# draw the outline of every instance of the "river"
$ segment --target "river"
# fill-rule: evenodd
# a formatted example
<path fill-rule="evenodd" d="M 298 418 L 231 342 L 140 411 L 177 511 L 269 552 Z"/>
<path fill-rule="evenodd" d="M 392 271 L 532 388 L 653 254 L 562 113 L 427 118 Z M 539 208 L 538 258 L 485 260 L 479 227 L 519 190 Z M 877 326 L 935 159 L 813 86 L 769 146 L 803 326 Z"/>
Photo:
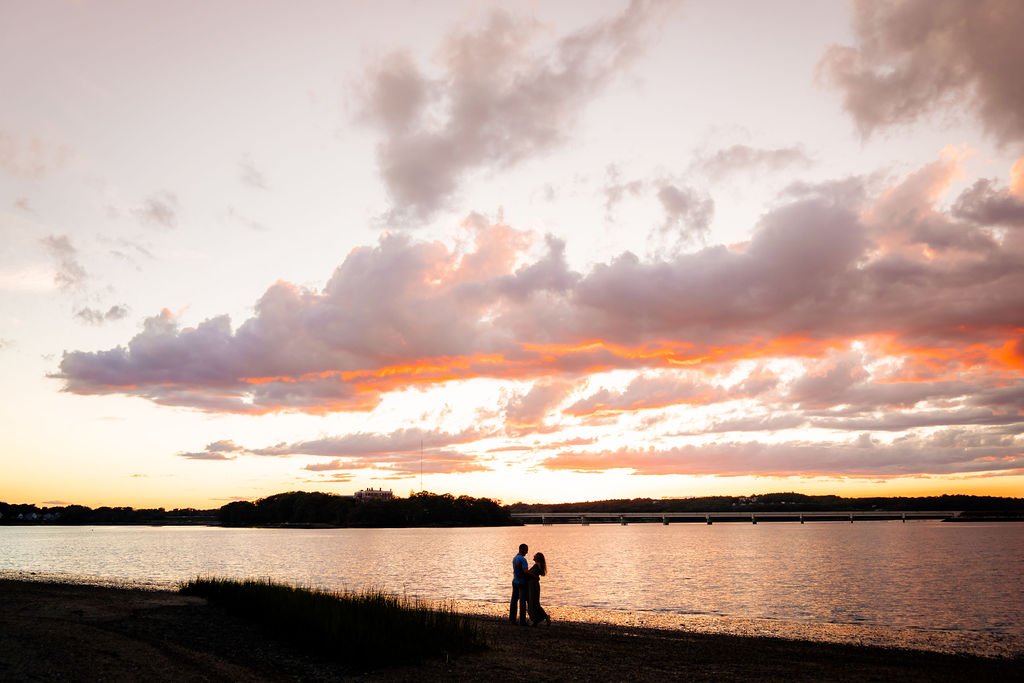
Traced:
<path fill-rule="evenodd" d="M 866 642 L 901 643 L 952 651 L 1023 650 L 1024 636 L 1024 523 L 952 523 L 914 522 L 715 524 L 568 525 L 446 529 L 233 529 L 213 527 L 112 527 L 0 526 L 0 575 L 59 578 L 166 588 L 193 576 L 260 577 L 331 589 L 375 588 L 430 599 L 453 600 L 476 611 L 500 615 L 508 603 L 511 559 L 521 541 L 546 554 L 550 571 L 543 584 L 546 605 L 555 616 L 718 631 L 753 632 Z"/>

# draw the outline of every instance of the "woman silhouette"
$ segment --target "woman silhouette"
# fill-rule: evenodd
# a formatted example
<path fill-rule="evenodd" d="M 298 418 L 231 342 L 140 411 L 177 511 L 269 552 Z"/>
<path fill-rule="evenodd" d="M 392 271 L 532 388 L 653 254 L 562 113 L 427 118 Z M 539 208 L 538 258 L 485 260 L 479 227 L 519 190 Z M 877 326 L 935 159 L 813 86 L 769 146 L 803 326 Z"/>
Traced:
<path fill-rule="evenodd" d="M 529 616 L 534 627 L 543 622 L 550 626 L 551 621 L 549 616 L 541 605 L 540 598 L 540 577 L 545 576 L 547 572 L 546 560 L 542 552 L 538 552 L 533 556 L 534 564 L 528 571 L 529 578 L 528 609 Z"/>

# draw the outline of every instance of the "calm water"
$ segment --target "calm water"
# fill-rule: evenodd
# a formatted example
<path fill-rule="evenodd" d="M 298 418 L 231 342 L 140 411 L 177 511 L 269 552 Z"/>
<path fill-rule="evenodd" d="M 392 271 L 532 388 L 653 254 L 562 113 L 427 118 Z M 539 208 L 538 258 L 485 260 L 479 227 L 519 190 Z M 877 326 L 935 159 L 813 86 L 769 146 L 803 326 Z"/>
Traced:
<path fill-rule="evenodd" d="M 288 530 L 203 527 L 0 527 L 0 574 L 34 573 L 162 586 L 201 574 L 236 577 L 260 576 L 335 589 L 356 589 L 369 586 L 428 598 L 491 602 L 491 613 L 499 613 L 509 591 L 511 558 L 520 541 L 546 553 L 551 574 L 544 581 L 545 602 L 553 611 L 586 608 L 647 615 L 654 624 L 662 617 L 750 619 L 802 624 L 851 624 L 892 629 L 983 634 L 1019 644 L 1024 636 L 1024 524 L 956 524 L 933 522 L 869 522 L 789 524 L 566 525 L 475 529 L 388 529 Z"/>

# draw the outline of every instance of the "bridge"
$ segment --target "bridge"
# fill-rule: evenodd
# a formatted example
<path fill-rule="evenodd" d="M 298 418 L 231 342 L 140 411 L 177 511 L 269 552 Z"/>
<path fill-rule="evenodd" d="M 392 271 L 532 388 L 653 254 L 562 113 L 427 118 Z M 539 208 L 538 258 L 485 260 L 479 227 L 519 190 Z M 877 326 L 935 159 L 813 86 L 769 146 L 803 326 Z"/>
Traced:
<path fill-rule="evenodd" d="M 797 522 L 802 523 L 816 521 L 870 521 L 945 520 L 959 517 L 961 511 L 861 511 L 743 512 L 737 511 L 715 512 L 602 512 L 587 511 L 583 512 L 521 512 L 511 513 L 511 518 L 527 524 L 562 524 L 573 523 L 587 525 L 594 523 L 617 523 L 623 525 L 631 523 L 704 523 L 709 525 L 718 522 L 743 522 L 755 524 L 759 522 Z"/>

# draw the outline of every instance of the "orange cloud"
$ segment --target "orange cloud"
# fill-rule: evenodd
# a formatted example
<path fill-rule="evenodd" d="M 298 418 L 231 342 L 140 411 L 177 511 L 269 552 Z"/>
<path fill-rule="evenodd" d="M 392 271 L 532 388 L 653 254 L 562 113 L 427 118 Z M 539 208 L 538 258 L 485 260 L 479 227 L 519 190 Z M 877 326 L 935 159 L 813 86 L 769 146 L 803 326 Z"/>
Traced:
<path fill-rule="evenodd" d="M 1020 157 L 1014 164 L 1011 170 L 1010 179 L 1010 189 L 1013 194 L 1018 197 L 1024 198 L 1024 157 Z"/>
<path fill-rule="evenodd" d="M 551 376 L 570 379 L 613 370 L 689 369 L 710 374 L 740 359 L 822 359 L 863 339 L 875 356 L 900 356 L 924 381 L 963 372 L 1020 373 L 1024 279 L 1023 241 L 995 239 L 984 217 L 1015 215 L 1020 207 L 987 186 L 976 188 L 961 208 L 972 216 L 968 225 L 934 203 L 957 169 L 956 160 L 942 159 L 912 174 L 874 203 L 863 198 L 871 188 L 866 181 L 850 180 L 844 188 L 807 186 L 793 191 L 789 202 L 765 214 L 742 249 L 716 247 L 644 260 L 627 252 L 582 274 L 569 269 L 563 243 L 549 235 L 540 254 L 527 253 L 531 237 L 502 224 L 490 225 L 477 216 L 466 223 L 471 239 L 456 246 L 414 240 L 407 234 L 387 234 L 376 245 L 353 249 L 320 292 L 277 282 L 258 299 L 254 314 L 235 328 L 226 314 L 183 328 L 169 312 L 146 320 L 142 331 L 127 343 L 107 350 L 65 352 L 56 376 L 71 393 L 136 395 L 164 405 L 188 406 L 210 412 L 261 413 L 275 411 L 323 412 L 372 409 L 386 392 L 477 378 L 528 380 Z M 668 405 L 650 396 L 635 407 Z M 873 205 L 869 225 L 861 217 L 864 204 Z"/>
<path fill-rule="evenodd" d="M 899 378 L 904 381 L 933 381 L 937 379 L 957 379 L 962 373 L 980 369 L 990 373 L 1006 373 L 1017 376 L 1024 368 L 1024 328 L 1011 328 L 994 335 L 993 341 L 958 344 L 931 345 L 909 343 L 895 335 L 877 335 L 864 340 L 868 347 L 878 355 L 904 357 L 906 373 Z"/>

